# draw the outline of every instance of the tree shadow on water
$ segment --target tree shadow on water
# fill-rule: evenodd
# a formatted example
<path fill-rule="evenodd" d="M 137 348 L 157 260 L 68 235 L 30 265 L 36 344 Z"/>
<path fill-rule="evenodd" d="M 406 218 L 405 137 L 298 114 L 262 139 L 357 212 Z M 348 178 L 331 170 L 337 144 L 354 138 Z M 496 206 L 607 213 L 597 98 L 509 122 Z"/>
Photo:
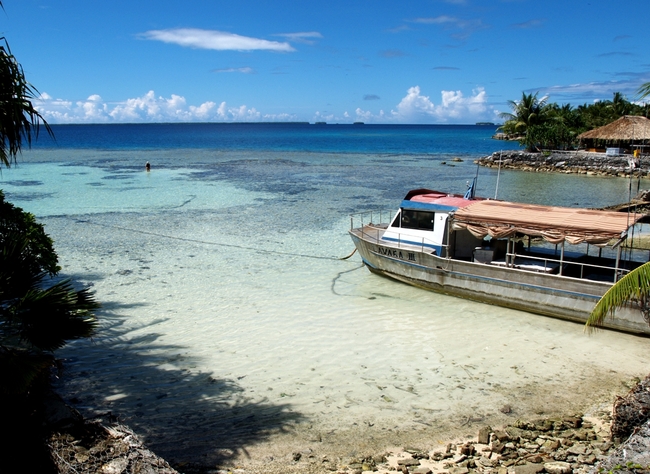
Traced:
<path fill-rule="evenodd" d="M 131 427 L 145 442 L 149 448 L 182 471 L 191 466 L 206 468 L 227 465 L 240 455 L 247 455 L 247 447 L 262 442 L 273 434 L 292 430 L 292 425 L 304 421 L 303 415 L 292 411 L 290 404 L 277 404 L 247 397 L 243 388 L 234 380 L 214 378 L 212 373 L 196 369 L 200 360 L 192 355 L 188 347 L 163 343 L 164 334 L 155 330 L 165 319 L 135 326 L 119 313 L 128 311 L 129 306 L 116 303 L 105 303 L 97 315 L 101 325 L 93 339 L 71 343 L 56 354 L 63 361 L 63 369 L 56 385 L 57 391 L 86 417 L 105 417 L 109 414 Z"/>

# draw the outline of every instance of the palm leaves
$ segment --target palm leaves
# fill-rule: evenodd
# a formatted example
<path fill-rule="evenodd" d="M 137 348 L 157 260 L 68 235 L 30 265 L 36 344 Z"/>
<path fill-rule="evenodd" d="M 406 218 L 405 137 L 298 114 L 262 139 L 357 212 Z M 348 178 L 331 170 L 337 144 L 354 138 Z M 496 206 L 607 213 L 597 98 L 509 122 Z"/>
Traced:
<path fill-rule="evenodd" d="M 40 123 L 42 122 L 48 132 L 52 137 L 52 132 L 48 124 L 34 107 L 31 101 L 38 96 L 38 91 L 26 81 L 22 67 L 11 53 L 5 38 L 0 38 L 4 45 L 0 44 L 0 163 L 7 166 L 16 161 L 16 157 L 21 150 L 25 141 L 27 146 L 31 146 L 32 138 L 38 138 Z"/>
<path fill-rule="evenodd" d="M 99 307 L 87 289 L 76 291 L 69 280 L 59 281 L 48 287 L 45 281 L 45 274 L 35 275 L 26 287 L 21 288 L 19 297 L 6 300 L 4 292 L 0 290 L 0 299 L 3 303 L 0 313 L 2 343 L 7 347 L 22 348 L 41 351 L 53 351 L 64 346 L 66 341 L 91 336 L 95 327 L 95 319 L 92 312 Z M 1 271 L 0 281 L 6 281 L 6 271 Z"/>
<path fill-rule="evenodd" d="M 507 120 L 501 128 L 505 133 L 515 135 L 521 137 L 520 143 L 527 146 L 530 151 L 534 148 L 534 143 L 530 142 L 529 132 L 532 127 L 542 124 L 548 111 L 547 103 L 547 97 L 538 100 L 537 93 L 531 94 L 522 93 L 522 98 L 518 101 L 509 100 L 508 103 L 513 113 L 501 113 L 500 117 Z"/>
<path fill-rule="evenodd" d="M 34 216 L 6 202 L 0 191 L 0 395 L 24 393 L 38 375 L 52 365 L 52 351 L 62 347 L 67 341 L 90 336 L 95 329 L 96 321 L 93 313 L 99 306 L 87 289 L 75 290 L 69 280 L 54 280 L 59 268 L 51 240 L 45 233 L 42 225 L 35 222 Z"/>
<path fill-rule="evenodd" d="M 510 122 L 509 127 L 518 132 L 524 133 L 529 126 L 537 124 L 541 122 L 544 111 L 546 105 L 547 97 L 540 99 L 537 98 L 537 93 L 533 94 L 522 93 L 522 97 L 519 101 L 509 100 L 508 103 L 513 112 L 511 113 L 501 113 L 500 117 L 506 119 L 506 123 Z"/>
<path fill-rule="evenodd" d="M 69 280 L 53 281 L 60 269 L 52 241 L 32 215 L 6 202 L 0 190 L 0 395 L 24 394 L 38 375 L 43 373 L 53 362 L 52 351 L 63 346 L 67 341 L 90 336 L 95 329 L 96 321 L 93 313 L 99 306 L 87 289 L 75 290 Z M 0 165 L 10 166 L 25 145 L 29 147 L 38 134 L 41 122 L 52 137 L 52 130 L 31 102 L 39 93 L 26 80 L 22 67 L 11 52 L 5 38 L 0 38 Z"/>
<path fill-rule="evenodd" d="M 26 286 L 21 285 L 17 288 L 12 284 L 11 269 L 4 266 L 6 258 L 0 260 L 0 378 L 0 395 L 25 393 L 36 378 L 53 364 L 52 351 L 61 347 L 68 341 L 91 336 L 97 324 L 93 312 L 99 306 L 87 289 L 75 290 L 67 279 L 48 287 L 45 281 L 46 274 L 35 275 Z M 11 252 L 3 252 L 3 256 L 11 258 Z M 12 294 L 21 296 L 7 297 Z"/>
<path fill-rule="evenodd" d="M 615 309 L 623 306 L 633 299 L 640 301 L 644 315 L 647 319 L 649 310 L 643 309 L 646 307 L 645 302 L 650 291 L 650 262 L 647 262 L 626 275 L 613 285 L 602 297 L 599 301 L 589 317 L 586 325 L 588 329 L 602 326 L 604 320 L 609 314 L 613 314 Z"/>
<path fill-rule="evenodd" d="M 642 99 L 647 97 L 650 96 L 650 82 L 647 82 L 640 86 L 637 92 L 638 96 L 638 99 Z"/>

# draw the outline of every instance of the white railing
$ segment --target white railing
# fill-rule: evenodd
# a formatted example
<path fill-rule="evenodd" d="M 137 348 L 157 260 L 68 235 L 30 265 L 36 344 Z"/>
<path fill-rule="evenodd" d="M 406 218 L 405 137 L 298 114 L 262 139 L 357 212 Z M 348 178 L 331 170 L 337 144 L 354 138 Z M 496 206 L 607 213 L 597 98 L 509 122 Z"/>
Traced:
<path fill-rule="evenodd" d="M 604 270 L 608 273 L 611 272 L 612 276 L 615 281 L 619 279 L 624 275 L 632 271 L 625 268 L 602 265 L 577 261 L 572 259 L 566 260 L 544 257 L 539 257 L 527 254 L 506 253 L 504 261 L 506 267 L 517 267 L 525 264 L 529 261 L 535 261 L 544 262 L 539 266 L 541 270 L 530 270 L 533 271 L 548 272 L 556 263 L 559 274 L 563 274 L 563 268 L 570 264 L 580 268 L 580 274 L 578 278 L 583 279 L 585 276 L 585 269 Z"/>
<path fill-rule="evenodd" d="M 382 226 L 388 226 L 391 220 L 396 213 L 394 210 L 375 210 L 371 211 L 367 211 L 350 215 L 351 229 L 358 228 L 362 228 L 367 225 L 371 225 L 379 227 Z M 376 222 L 375 219 L 379 219 Z"/>

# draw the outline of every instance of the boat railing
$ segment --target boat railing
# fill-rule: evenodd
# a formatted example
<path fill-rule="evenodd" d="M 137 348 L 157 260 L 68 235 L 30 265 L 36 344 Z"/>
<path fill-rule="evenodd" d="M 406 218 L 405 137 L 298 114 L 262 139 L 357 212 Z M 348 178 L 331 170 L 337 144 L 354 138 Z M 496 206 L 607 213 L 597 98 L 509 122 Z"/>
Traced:
<path fill-rule="evenodd" d="M 411 250 L 418 250 L 424 253 L 437 253 L 437 248 L 445 248 L 448 246 L 437 244 L 434 241 L 422 236 L 415 236 L 411 234 L 394 233 L 389 240 L 393 243 L 397 245 L 397 248 Z M 383 240 L 387 240 L 385 236 Z"/>
<path fill-rule="evenodd" d="M 504 266 L 543 273 L 554 273 L 562 275 L 567 266 L 571 265 L 578 268 L 579 272 L 574 276 L 581 279 L 587 278 L 592 279 L 598 274 L 605 276 L 611 273 L 612 281 L 616 281 L 632 270 L 620 266 L 616 267 L 609 265 L 601 265 L 592 263 L 582 262 L 578 260 L 565 260 L 553 258 L 536 256 L 525 253 L 515 253 L 507 252 L 503 261 L 491 262 L 491 263 Z"/>
<path fill-rule="evenodd" d="M 362 229 L 366 226 L 375 226 L 379 228 L 383 227 L 384 228 L 389 224 L 396 211 L 392 210 L 374 210 L 351 214 L 350 219 L 351 229 L 359 228 Z"/>

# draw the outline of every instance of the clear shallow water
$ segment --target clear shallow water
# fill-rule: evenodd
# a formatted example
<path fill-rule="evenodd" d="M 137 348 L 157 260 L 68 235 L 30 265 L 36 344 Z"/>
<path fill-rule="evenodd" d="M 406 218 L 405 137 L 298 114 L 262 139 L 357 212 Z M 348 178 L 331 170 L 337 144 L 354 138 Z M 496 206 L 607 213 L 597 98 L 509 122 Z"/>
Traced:
<path fill-rule="evenodd" d="M 139 147 L 107 148 L 99 145 L 119 143 L 119 136 L 97 136 L 97 147 L 68 143 L 66 148 L 39 148 L 25 154 L 18 167 L 2 171 L 0 186 L 11 201 L 40 217 L 55 240 L 64 273 L 93 288 L 104 307 L 100 314 L 103 328 L 93 340 L 75 342 L 57 354 L 68 361 L 60 389 L 84 411 L 115 413 L 147 438 L 153 449 L 175 461 L 222 462 L 247 451 L 253 460 L 288 457 L 294 448 L 348 453 L 354 450 L 446 437 L 454 427 L 476 434 L 472 419 L 494 422 L 507 419 L 498 409 L 508 403 L 516 416 L 585 406 L 585 400 L 611 400 L 612 394 L 626 392 L 620 381 L 646 373 L 648 340 L 607 331 L 585 336 L 582 326 L 423 291 L 371 275 L 356 256 L 339 261 L 354 249 L 347 233 L 350 212 L 395 207 L 410 188 L 424 187 L 461 192 L 476 172 L 472 154 L 458 153 L 454 138 L 434 154 L 408 148 L 411 142 L 391 128 L 381 138 L 404 153 L 351 150 L 347 152 L 324 150 L 336 136 L 303 151 L 274 149 L 273 142 L 254 150 L 234 147 Z M 499 198 L 597 207 L 627 200 L 627 180 L 508 172 L 500 175 Z M 479 170 L 479 194 L 494 195 L 496 171 Z M 146 160 L 154 165 L 150 174 L 143 171 Z M 253 142 L 266 140 L 249 129 Z M 502 143 L 486 141 L 497 150 Z"/>

